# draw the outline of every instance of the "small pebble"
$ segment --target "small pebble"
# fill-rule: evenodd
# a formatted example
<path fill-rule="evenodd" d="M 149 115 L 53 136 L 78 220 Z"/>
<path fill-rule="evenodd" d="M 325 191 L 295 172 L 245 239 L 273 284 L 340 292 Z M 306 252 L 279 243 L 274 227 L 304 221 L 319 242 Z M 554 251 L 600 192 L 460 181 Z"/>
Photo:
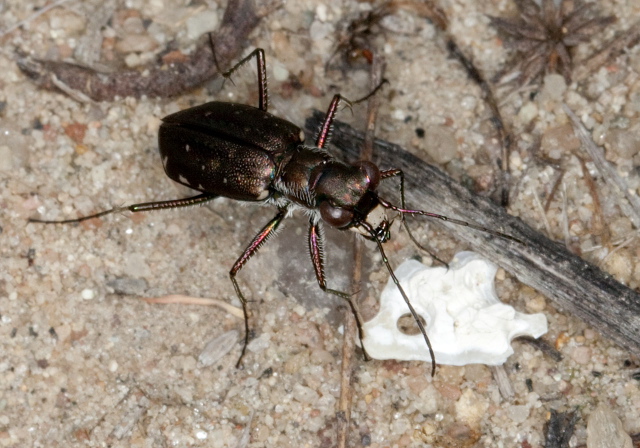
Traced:
<path fill-rule="evenodd" d="M 272 62 L 272 68 L 273 76 L 276 81 L 281 82 L 286 81 L 289 77 L 289 72 L 285 66 L 277 62 Z"/>
<path fill-rule="evenodd" d="M 457 157 L 457 143 L 452 129 L 444 126 L 434 125 L 430 125 L 425 128 L 425 133 L 426 137 L 425 144 L 425 149 L 428 155 L 438 164 L 445 164 Z"/>
<path fill-rule="evenodd" d="M 590 362 L 592 358 L 592 352 L 591 348 L 584 346 L 580 346 L 574 348 L 571 354 L 571 357 L 576 363 L 584 365 Z"/>
<path fill-rule="evenodd" d="M 522 122 L 527 123 L 535 119 L 538 115 L 538 109 L 537 105 L 533 102 L 528 102 L 522 107 L 518 113 L 518 117 Z"/>
<path fill-rule="evenodd" d="M 310 388 L 296 383 L 293 387 L 293 395 L 294 399 L 302 403 L 312 404 L 316 402 L 319 397 L 317 392 Z"/>
<path fill-rule="evenodd" d="M 562 100 L 562 97 L 567 88 L 566 82 L 563 76 L 559 74 L 550 74 L 544 77 L 543 86 L 540 96 L 540 101 L 558 101 Z"/>
<path fill-rule="evenodd" d="M 455 405 L 456 414 L 458 419 L 466 423 L 472 427 L 476 426 L 482 419 L 484 417 L 489 405 L 487 398 L 473 391 L 473 390 L 469 388 L 464 391 L 462 395 Z"/>
<path fill-rule="evenodd" d="M 610 224 L 609 230 L 610 230 L 612 239 L 615 240 L 621 239 L 626 237 L 632 232 L 633 228 L 631 221 L 626 217 L 622 216 L 613 220 Z"/>
<path fill-rule="evenodd" d="M 237 344 L 239 337 L 239 332 L 236 330 L 231 330 L 211 339 L 205 346 L 205 347 L 198 356 L 198 360 L 201 365 L 205 367 L 215 364 L 231 350 Z"/>
<path fill-rule="evenodd" d="M 91 289 L 84 289 L 81 293 L 81 297 L 85 300 L 90 300 L 94 299 L 95 295 L 95 292 Z"/>
<path fill-rule="evenodd" d="M 526 301 L 526 308 L 528 312 L 534 313 L 538 313 L 543 311 L 546 307 L 546 301 L 544 295 L 538 294 L 530 299 Z"/>
<path fill-rule="evenodd" d="M 636 263 L 633 262 L 633 258 L 630 252 L 625 249 L 620 249 L 606 258 L 604 265 L 604 269 L 612 275 L 619 281 L 626 284 L 631 280 L 633 269 Z"/>
<path fill-rule="evenodd" d="M 583 334 L 586 340 L 592 340 L 596 338 L 597 337 L 597 333 L 593 330 L 589 328 L 588 328 L 584 330 Z"/>
<path fill-rule="evenodd" d="M 187 35 L 189 39 L 194 40 L 206 33 L 218 29 L 219 16 L 216 10 L 207 9 L 190 17 L 187 21 Z"/>
<path fill-rule="evenodd" d="M 153 51 L 158 45 L 154 38 L 146 34 L 137 34 L 135 35 L 128 35 L 126 36 L 116 44 L 116 50 L 122 53 L 128 53 L 137 52 L 139 53 Z"/>
<path fill-rule="evenodd" d="M 619 417 L 605 404 L 601 403 L 590 415 L 587 422 L 587 448 L 633 448 L 632 438 L 624 431 L 622 423 Z"/>
<path fill-rule="evenodd" d="M 572 125 L 569 123 L 548 129 L 547 129 L 544 134 L 541 141 L 541 150 L 551 158 L 558 159 L 573 150 L 576 150 L 580 148 L 580 140 L 575 136 Z"/>
<path fill-rule="evenodd" d="M 623 129 L 611 129 L 606 135 L 604 139 L 604 144 L 606 151 L 607 159 L 611 160 L 624 159 L 630 159 L 640 152 L 640 135 L 638 135 L 637 129 L 634 131 Z"/>
<path fill-rule="evenodd" d="M 560 350 L 569 342 L 570 338 L 566 332 L 561 332 L 557 337 L 555 342 L 555 346 L 556 350 Z"/>
<path fill-rule="evenodd" d="M 512 405 L 507 408 L 507 414 L 511 420 L 515 423 L 519 424 L 524 423 L 529 416 L 529 410 L 527 406 L 523 405 Z"/>

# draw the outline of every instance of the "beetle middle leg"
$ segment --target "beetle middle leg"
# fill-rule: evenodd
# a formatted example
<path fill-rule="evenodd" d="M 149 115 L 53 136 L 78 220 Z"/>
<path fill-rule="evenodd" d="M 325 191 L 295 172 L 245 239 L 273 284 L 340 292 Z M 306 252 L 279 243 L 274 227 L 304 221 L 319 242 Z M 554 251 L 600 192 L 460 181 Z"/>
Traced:
<path fill-rule="evenodd" d="M 354 303 L 351 295 L 347 293 L 333 289 L 327 288 L 324 270 L 324 257 L 323 252 L 324 240 L 319 223 L 311 217 L 308 235 L 309 250 L 317 281 L 320 287 L 323 291 L 337 296 L 347 301 L 355 318 L 357 325 L 362 349 L 366 360 L 369 360 L 370 358 L 366 351 L 363 341 L 364 335 L 362 325 L 361 317 Z"/>
<path fill-rule="evenodd" d="M 243 310 L 245 323 L 245 339 L 241 354 L 235 366 L 240 367 L 243 356 L 244 357 L 249 340 L 249 329 L 247 307 L 247 301 L 240 289 L 235 276 L 246 263 L 262 246 L 266 242 L 268 238 L 275 234 L 275 232 L 284 218 L 286 217 L 287 211 L 287 207 L 282 207 L 278 212 L 274 218 L 265 225 L 261 231 L 256 235 L 240 257 L 237 259 L 229 273 L 230 277 L 235 289 L 236 294 L 241 302 Z"/>

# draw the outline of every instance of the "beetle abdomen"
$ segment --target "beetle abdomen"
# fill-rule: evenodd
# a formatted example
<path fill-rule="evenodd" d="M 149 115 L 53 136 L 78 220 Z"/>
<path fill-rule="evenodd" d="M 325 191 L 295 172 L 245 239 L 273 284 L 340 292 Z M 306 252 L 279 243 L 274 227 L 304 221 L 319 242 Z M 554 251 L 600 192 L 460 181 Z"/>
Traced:
<path fill-rule="evenodd" d="M 162 123 L 159 132 L 159 147 L 165 172 L 172 180 L 199 191 L 244 201 L 259 201 L 268 198 L 271 194 L 270 188 L 276 172 L 276 167 L 272 155 L 258 147 L 242 144 L 195 129 L 171 123 Z M 176 132 L 177 127 L 181 127 L 180 132 Z"/>

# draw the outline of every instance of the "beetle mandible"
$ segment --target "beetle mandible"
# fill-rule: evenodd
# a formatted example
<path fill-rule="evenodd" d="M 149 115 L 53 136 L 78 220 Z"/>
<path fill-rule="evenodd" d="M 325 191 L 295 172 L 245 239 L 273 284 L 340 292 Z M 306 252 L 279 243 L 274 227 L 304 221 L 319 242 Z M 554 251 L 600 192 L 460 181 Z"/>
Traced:
<path fill-rule="evenodd" d="M 322 223 L 341 230 L 352 230 L 375 243 L 394 282 L 400 291 L 428 347 L 432 361 L 432 376 L 436 367 L 434 354 L 424 326 L 394 274 L 382 246 L 391 236 L 390 229 L 395 217 L 400 217 L 406 228 L 405 215 L 421 215 L 466 226 L 517 242 L 513 237 L 475 224 L 420 210 L 412 210 L 405 207 L 403 171 L 396 169 L 380 170 L 373 162 L 363 161 L 347 164 L 335 160 L 325 149 L 330 139 L 331 126 L 341 102 L 351 103 L 338 94 L 333 97 L 313 146 L 304 145 L 304 132 L 297 125 L 268 113 L 268 93 L 264 50 L 257 48 L 223 75 L 226 79 L 242 65 L 255 56 L 258 70 L 259 107 L 227 102 L 210 102 L 163 117 L 159 130 L 159 149 L 166 175 L 173 180 L 201 193 L 194 196 L 175 200 L 141 203 L 118 207 L 78 218 L 56 221 L 33 219 L 28 221 L 42 223 L 75 223 L 121 211 L 139 212 L 197 205 L 221 197 L 250 202 L 266 202 L 277 207 L 277 213 L 257 234 L 231 268 L 229 275 L 243 308 L 245 328 L 244 344 L 236 366 L 240 366 L 249 340 L 247 301 L 236 279 L 237 273 L 276 231 L 283 220 L 295 209 L 305 209 L 309 215 L 308 244 L 317 282 L 322 290 L 346 300 L 355 316 L 361 341 L 364 336 L 358 312 L 350 294 L 327 287 L 324 268 Z M 397 176 L 400 181 L 401 207 L 382 199 L 376 191 L 380 181 Z M 364 101 L 378 90 L 382 84 L 368 95 L 354 103 Z"/>

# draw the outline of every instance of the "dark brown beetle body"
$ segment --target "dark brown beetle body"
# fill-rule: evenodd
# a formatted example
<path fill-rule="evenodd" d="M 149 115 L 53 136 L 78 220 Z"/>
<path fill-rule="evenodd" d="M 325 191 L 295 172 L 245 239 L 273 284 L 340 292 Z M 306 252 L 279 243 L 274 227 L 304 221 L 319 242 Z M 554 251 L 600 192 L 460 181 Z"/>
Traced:
<path fill-rule="evenodd" d="M 356 215 L 365 220 L 372 208 L 378 205 L 375 193 L 380 177 L 379 169 L 373 163 L 363 162 L 349 165 L 336 161 L 321 148 L 304 146 L 304 132 L 298 127 L 261 109 L 236 103 L 211 102 L 172 114 L 164 118 L 159 130 L 159 149 L 166 174 L 174 181 L 207 194 L 245 201 L 272 201 L 277 205 L 294 204 L 320 215 L 327 224 L 340 228 L 346 228 L 357 224 Z"/>

